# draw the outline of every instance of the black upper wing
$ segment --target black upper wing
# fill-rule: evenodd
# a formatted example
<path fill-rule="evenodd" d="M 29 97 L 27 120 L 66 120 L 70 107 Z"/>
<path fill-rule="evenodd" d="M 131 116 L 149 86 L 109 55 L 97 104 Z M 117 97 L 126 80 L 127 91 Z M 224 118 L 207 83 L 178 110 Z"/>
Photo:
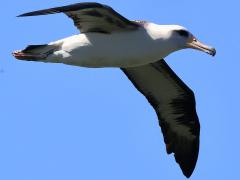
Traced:
<path fill-rule="evenodd" d="M 30 16 L 34 16 L 59 13 L 64 13 L 74 21 L 74 25 L 83 33 L 88 32 L 97 32 L 110 33 L 113 31 L 123 31 L 136 29 L 136 28 L 140 26 L 136 23 L 130 21 L 115 11 L 110 7 L 109 6 L 97 3 L 79 3 L 71 5 L 65 6 L 52 8 L 26 13 L 20 15 L 17 17 Z"/>
<path fill-rule="evenodd" d="M 167 153 L 174 153 L 176 161 L 178 162 L 185 176 L 190 177 L 195 167 L 197 161 L 199 149 L 199 144 L 200 126 L 197 114 L 196 114 L 194 93 L 189 89 L 171 69 L 163 59 L 158 62 L 142 66 L 129 68 L 122 68 L 123 71 L 135 86 L 147 99 L 154 108 L 157 114 L 164 138 L 165 143 L 166 145 Z"/>

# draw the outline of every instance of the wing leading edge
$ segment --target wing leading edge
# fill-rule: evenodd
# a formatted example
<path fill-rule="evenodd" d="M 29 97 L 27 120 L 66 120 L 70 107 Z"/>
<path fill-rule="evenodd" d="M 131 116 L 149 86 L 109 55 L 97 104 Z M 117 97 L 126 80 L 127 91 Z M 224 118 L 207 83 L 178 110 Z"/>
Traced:
<path fill-rule="evenodd" d="M 110 33 L 114 31 L 123 31 L 134 30 L 139 27 L 138 23 L 133 22 L 124 17 L 110 7 L 109 6 L 98 3 L 91 3 L 84 2 L 86 3 L 79 3 L 66 6 L 58 7 L 47 9 L 30 12 L 19 15 L 18 17 L 43 15 L 59 13 L 63 13 L 65 14 L 73 20 L 75 26 L 83 33 L 89 32 L 93 32 Z"/>

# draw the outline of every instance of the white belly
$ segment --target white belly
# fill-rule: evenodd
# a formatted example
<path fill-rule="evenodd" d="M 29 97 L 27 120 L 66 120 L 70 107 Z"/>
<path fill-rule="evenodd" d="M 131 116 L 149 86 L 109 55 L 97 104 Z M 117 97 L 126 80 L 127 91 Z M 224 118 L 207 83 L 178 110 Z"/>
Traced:
<path fill-rule="evenodd" d="M 62 43 L 61 49 L 48 58 L 50 62 L 52 58 L 53 59 L 59 62 L 78 66 L 91 67 L 126 67 L 137 66 L 154 62 L 164 57 L 168 54 L 160 49 L 161 42 L 152 38 L 147 34 L 145 30 L 141 29 L 137 31 L 125 32 L 116 32 L 111 34 L 89 33 L 76 35 L 53 43 L 52 44 L 58 43 Z"/>

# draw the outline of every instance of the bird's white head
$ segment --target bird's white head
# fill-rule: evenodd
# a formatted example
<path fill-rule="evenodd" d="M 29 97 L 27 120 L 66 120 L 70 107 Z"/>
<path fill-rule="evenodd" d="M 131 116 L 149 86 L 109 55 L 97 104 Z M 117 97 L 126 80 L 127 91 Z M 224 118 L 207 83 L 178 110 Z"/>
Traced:
<path fill-rule="evenodd" d="M 181 49 L 190 48 L 202 51 L 209 54 L 213 56 L 215 56 L 216 52 L 215 48 L 212 47 L 204 44 L 199 41 L 198 40 L 196 37 L 185 28 L 181 26 L 175 25 L 161 25 L 158 32 L 163 40 L 168 44 L 168 47 L 171 47 L 173 52 L 174 51 L 181 50 Z"/>

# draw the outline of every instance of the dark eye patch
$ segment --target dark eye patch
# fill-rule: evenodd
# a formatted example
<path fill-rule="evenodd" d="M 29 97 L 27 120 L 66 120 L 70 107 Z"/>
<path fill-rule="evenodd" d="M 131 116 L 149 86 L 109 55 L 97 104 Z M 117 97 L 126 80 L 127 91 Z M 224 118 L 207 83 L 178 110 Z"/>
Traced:
<path fill-rule="evenodd" d="M 185 37 L 189 37 L 189 32 L 185 30 L 175 30 L 176 34 L 177 33 L 181 36 Z"/>

